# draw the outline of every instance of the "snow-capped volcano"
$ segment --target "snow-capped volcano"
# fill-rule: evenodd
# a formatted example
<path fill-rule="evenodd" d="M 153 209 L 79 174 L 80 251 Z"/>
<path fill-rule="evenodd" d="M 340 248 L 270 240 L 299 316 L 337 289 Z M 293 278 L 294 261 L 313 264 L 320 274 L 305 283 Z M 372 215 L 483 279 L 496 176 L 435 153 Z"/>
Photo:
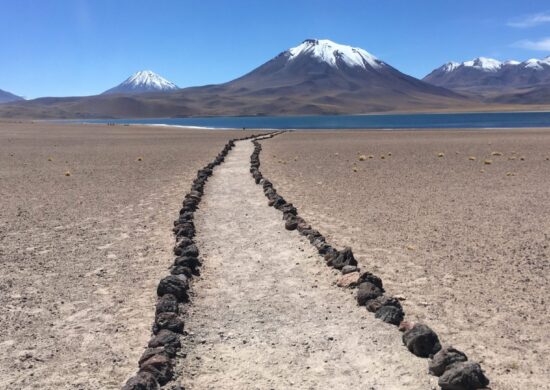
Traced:
<path fill-rule="evenodd" d="M 451 62 L 447 63 L 436 69 L 426 76 L 423 80 L 432 84 L 445 87 L 452 88 L 505 87 L 516 87 L 541 84 L 550 82 L 550 56 L 543 59 L 530 59 L 522 62 L 513 60 L 502 62 L 498 60 L 484 57 L 480 57 L 473 60 L 467 61 L 461 63 Z"/>
<path fill-rule="evenodd" d="M 143 70 L 145 71 L 140 71 L 134 74 L 117 86 L 106 91 L 102 94 L 116 94 L 120 93 L 122 94 L 152 92 L 156 92 L 171 91 L 179 89 L 175 84 L 155 73 L 149 70 Z"/>
<path fill-rule="evenodd" d="M 285 54 L 288 55 L 288 60 L 292 61 L 301 56 L 309 56 L 317 59 L 321 62 L 325 62 L 332 67 L 337 68 L 342 65 L 350 67 L 358 67 L 365 68 L 369 66 L 377 68 L 383 65 L 383 62 L 379 60 L 374 56 L 363 49 L 339 44 L 326 39 L 321 40 L 307 39 L 301 44 L 288 50 Z"/>

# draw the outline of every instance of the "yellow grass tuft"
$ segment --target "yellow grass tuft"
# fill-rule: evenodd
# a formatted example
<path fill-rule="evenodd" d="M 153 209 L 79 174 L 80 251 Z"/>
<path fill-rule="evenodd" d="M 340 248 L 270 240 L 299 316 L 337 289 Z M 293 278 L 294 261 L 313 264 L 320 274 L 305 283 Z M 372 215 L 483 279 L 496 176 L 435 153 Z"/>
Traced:
<path fill-rule="evenodd" d="M 493 164 L 492 163 L 493 161 L 489 159 L 485 159 L 487 160 L 484 160 L 484 164 L 487 165 Z"/>
<path fill-rule="evenodd" d="M 358 172 L 358 170 L 356 166 L 353 166 L 352 168 L 353 172 Z"/>
<path fill-rule="evenodd" d="M 515 176 L 515 173 L 511 172 L 507 172 L 506 175 L 507 176 Z"/>
<path fill-rule="evenodd" d="M 412 251 L 416 249 L 416 247 L 412 245 L 407 245 L 406 248 L 407 250 Z"/>
<path fill-rule="evenodd" d="M 516 156 L 511 156 L 507 159 L 510 160 L 516 160 L 517 159 Z"/>
<path fill-rule="evenodd" d="M 379 157 L 382 159 L 385 159 L 385 156 L 383 155 Z"/>
<path fill-rule="evenodd" d="M 141 161 L 144 159 L 142 157 L 138 157 L 137 160 L 137 161 Z"/>
<path fill-rule="evenodd" d="M 469 156 L 468 160 L 469 159 L 471 161 L 475 161 L 477 158 L 474 156 Z"/>
<path fill-rule="evenodd" d="M 390 156 L 391 158 L 392 154 L 391 151 L 390 153 L 389 151 L 388 156 Z"/>
<path fill-rule="evenodd" d="M 51 161 L 49 162 L 53 161 L 53 158 L 52 157 L 48 157 L 48 161 Z"/>
<path fill-rule="evenodd" d="M 502 156 L 502 153 L 497 151 L 494 151 L 490 154 L 493 156 Z"/>
<path fill-rule="evenodd" d="M 71 176 L 71 175 L 70 171 L 66 171 L 64 174 L 64 176 L 68 176 L 66 177 L 70 176 Z"/>
<path fill-rule="evenodd" d="M 438 154 L 439 159 L 440 158 L 441 158 L 445 156 L 444 153 L 440 152 Z"/>
<path fill-rule="evenodd" d="M 485 170 L 484 169 L 480 169 L 480 173 L 485 173 Z"/>
<path fill-rule="evenodd" d="M 358 158 L 359 161 L 364 161 L 368 158 L 364 155 L 359 155 Z"/>
<path fill-rule="evenodd" d="M 369 159 L 373 159 L 375 157 L 373 155 L 369 155 L 368 157 Z"/>

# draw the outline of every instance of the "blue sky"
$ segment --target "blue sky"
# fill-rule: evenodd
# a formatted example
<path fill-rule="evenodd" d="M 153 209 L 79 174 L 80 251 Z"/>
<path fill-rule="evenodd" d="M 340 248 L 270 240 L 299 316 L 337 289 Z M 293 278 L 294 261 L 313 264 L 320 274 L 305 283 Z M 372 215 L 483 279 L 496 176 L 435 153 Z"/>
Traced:
<path fill-rule="evenodd" d="M 461 61 L 479 56 L 519 60 L 550 55 L 550 5 L 549 1 L 501 0 L 416 0 L 351 0 L 347 1 L 303 0 L 216 0 L 159 0 L 155 1 L 127 0 L 0 0 L 0 88 L 26 97 L 83 95 L 96 94 L 117 84 L 136 71 L 149 68 L 182 87 L 223 82 L 244 74 L 284 50 L 297 45 L 306 38 L 325 38 L 363 48 L 407 74 L 422 77 L 434 68 L 450 60 Z"/>

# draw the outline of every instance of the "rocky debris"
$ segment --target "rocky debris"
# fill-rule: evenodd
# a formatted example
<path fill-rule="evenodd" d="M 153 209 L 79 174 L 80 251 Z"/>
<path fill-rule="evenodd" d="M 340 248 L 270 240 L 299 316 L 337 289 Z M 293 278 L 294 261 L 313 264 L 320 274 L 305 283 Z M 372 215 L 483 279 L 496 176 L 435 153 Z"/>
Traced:
<path fill-rule="evenodd" d="M 187 257 L 198 257 L 199 253 L 199 251 L 196 245 L 195 244 L 191 244 L 191 245 L 183 247 L 183 248 L 178 246 L 174 249 L 174 253 L 176 256 Z"/>
<path fill-rule="evenodd" d="M 377 276 L 369 272 L 363 272 L 360 277 L 359 280 L 360 283 L 364 282 L 368 282 L 373 284 L 379 288 L 383 291 L 384 291 L 382 280 Z"/>
<path fill-rule="evenodd" d="M 174 295 L 170 294 L 166 294 L 160 297 L 159 297 L 157 301 L 155 314 L 166 313 L 168 312 L 177 313 L 179 312 L 179 304 L 177 299 Z"/>
<path fill-rule="evenodd" d="M 341 271 L 343 273 L 341 274 L 346 274 L 358 271 L 358 267 L 353 265 L 347 265 L 343 267 Z"/>
<path fill-rule="evenodd" d="M 149 341 L 148 346 L 150 348 L 154 348 L 161 347 L 177 349 L 181 348 L 181 342 L 178 334 L 166 329 L 160 331 Z"/>
<path fill-rule="evenodd" d="M 295 230 L 296 230 L 298 224 L 295 218 L 289 218 L 285 223 L 285 229 L 290 231 Z"/>
<path fill-rule="evenodd" d="M 486 377 L 478 363 L 465 361 L 467 362 L 457 362 L 448 367 L 440 377 L 438 383 L 443 390 L 471 390 L 485 388 L 489 383 L 489 379 Z"/>
<path fill-rule="evenodd" d="M 153 375 L 157 382 L 162 386 L 169 382 L 173 376 L 173 364 L 170 358 L 164 355 L 154 355 L 140 364 L 140 372 L 147 372 Z"/>
<path fill-rule="evenodd" d="M 437 353 L 441 348 L 441 346 L 437 334 L 427 326 L 423 324 L 415 324 L 412 328 L 404 332 L 402 338 L 404 343 L 409 350 L 411 352 L 415 355 L 421 357 L 429 357 Z"/>
<path fill-rule="evenodd" d="M 159 390 L 159 385 L 155 377 L 152 373 L 145 371 L 137 373 L 134 377 L 130 378 L 122 388 L 122 390 Z"/>
<path fill-rule="evenodd" d="M 347 247 L 342 250 L 343 251 L 332 252 L 326 255 L 325 258 L 327 265 L 332 267 L 336 269 L 341 269 L 345 266 L 351 265 L 352 266 L 357 266 L 357 262 L 353 255 L 351 248 Z"/>
<path fill-rule="evenodd" d="M 358 286 L 356 298 L 359 305 L 364 307 L 367 303 L 367 302 L 376 298 L 383 295 L 383 291 L 375 285 L 369 282 L 361 282 Z"/>
<path fill-rule="evenodd" d="M 429 373 L 435 376 L 440 376 L 444 373 L 448 366 L 458 362 L 464 362 L 468 360 L 467 356 L 462 352 L 456 349 L 451 346 L 449 346 L 442 349 L 433 356 L 433 359 L 429 363 Z"/>
<path fill-rule="evenodd" d="M 184 325 L 184 321 L 179 317 L 177 313 L 171 312 L 164 312 L 156 315 L 155 322 L 153 326 L 153 333 L 156 334 L 162 329 L 166 329 L 176 333 L 183 333 Z"/>
<path fill-rule="evenodd" d="M 187 277 L 187 278 L 191 278 L 194 275 L 199 275 L 198 267 L 197 269 L 192 269 L 188 267 L 184 266 L 175 265 L 170 268 L 170 273 L 173 275 L 183 275 Z"/>
<path fill-rule="evenodd" d="M 383 321 L 387 323 L 395 325 L 399 325 L 403 321 L 404 317 L 404 313 L 402 308 L 393 306 L 382 306 L 377 310 L 375 314 L 375 318 L 381 319 Z"/>
<path fill-rule="evenodd" d="M 192 270 L 194 270 L 201 265 L 200 261 L 197 257 L 183 256 L 181 257 L 177 257 L 174 261 L 174 266 L 177 266 L 186 267 Z"/>
<path fill-rule="evenodd" d="M 162 296 L 166 294 L 172 294 L 177 298 L 179 302 L 188 302 L 188 296 L 187 291 L 189 287 L 188 279 L 183 275 L 170 275 L 162 279 L 159 284 L 157 290 L 157 295 Z"/>
<path fill-rule="evenodd" d="M 367 310 L 370 312 L 376 313 L 379 309 L 385 306 L 392 306 L 397 308 L 402 309 L 401 303 L 396 298 L 385 296 L 381 296 L 369 301 L 366 306 Z"/>
<path fill-rule="evenodd" d="M 337 283 L 336 283 L 338 287 L 348 288 L 352 288 L 357 286 L 359 283 L 359 273 L 357 272 L 353 272 L 342 275 L 339 279 L 338 278 Z"/>
<path fill-rule="evenodd" d="M 164 355 L 170 358 L 174 358 L 176 354 L 176 350 L 172 348 L 168 347 L 158 347 L 154 348 L 147 348 L 144 352 L 140 358 L 137 365 L 141 366 L 143 362 L 144 362 L 154 355 Z"/>

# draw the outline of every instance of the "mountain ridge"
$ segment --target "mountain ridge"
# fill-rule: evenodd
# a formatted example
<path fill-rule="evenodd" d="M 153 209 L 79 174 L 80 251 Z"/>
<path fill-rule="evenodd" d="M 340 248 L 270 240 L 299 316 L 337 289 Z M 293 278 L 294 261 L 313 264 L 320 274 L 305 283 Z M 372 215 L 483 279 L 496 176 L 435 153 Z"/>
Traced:
<path fill-rule="evenodd" d="M 0 89 L 0 104 L 5 103 L 13 102 L 16 101 L 21 101 L 25 99 L 21 97 L 10 92 Z"/>

